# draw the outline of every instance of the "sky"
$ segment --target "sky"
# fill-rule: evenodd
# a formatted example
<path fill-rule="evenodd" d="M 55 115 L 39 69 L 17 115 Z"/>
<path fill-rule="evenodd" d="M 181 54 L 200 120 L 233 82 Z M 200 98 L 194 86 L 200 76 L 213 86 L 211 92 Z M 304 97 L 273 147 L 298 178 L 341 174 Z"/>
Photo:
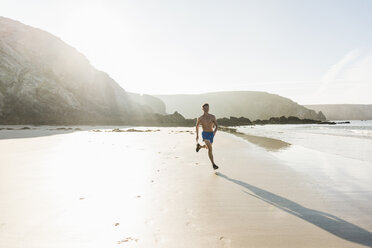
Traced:
<path fill-rule="evenodd" d="M 95 68 L 106 72 L 126 90 L 144 94 L 191 94 L 220 91 L 241 90 L 263 91 L 287 97 L 301 104 L 355 103 L 372 105 L 372 0 L 233 0 L 227 1 L 181 0 L 66 0 L 62 1 L 50 0 L 0 0 L 0 15 L 46 31 L 55 35 L 84 54 Z"/>

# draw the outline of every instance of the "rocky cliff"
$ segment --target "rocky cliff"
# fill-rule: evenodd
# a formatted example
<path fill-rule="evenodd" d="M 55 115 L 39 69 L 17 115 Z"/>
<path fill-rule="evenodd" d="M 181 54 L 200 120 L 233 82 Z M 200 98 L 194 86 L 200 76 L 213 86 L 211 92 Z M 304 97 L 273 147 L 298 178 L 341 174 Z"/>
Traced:
<path fill-rule="evenodd" d="M 152 108 L 133 100 L 131 96 L 123 89 L 106 73 L 95 69 L 89 62 L 86 57 L 54 35 L 41 30 L 4 17 L 0 17 L 0 124 L 87 124 L 102 123 L 106 124 L 115 123 L 125 123 L 130 119 L 140 118 L 148 112 L 152 112 Z"/>

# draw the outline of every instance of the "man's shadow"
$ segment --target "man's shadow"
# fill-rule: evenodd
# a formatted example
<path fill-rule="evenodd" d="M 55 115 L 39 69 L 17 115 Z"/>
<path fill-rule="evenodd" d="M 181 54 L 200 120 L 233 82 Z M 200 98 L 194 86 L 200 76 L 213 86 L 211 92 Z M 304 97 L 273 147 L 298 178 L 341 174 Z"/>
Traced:
<path fill-rule="evenodd" d="M 372 233 L 362 228 L 328 213 L 323 212 L 307 208 L 297 203 L 275 194 L 238 180 L 233 179 L 219 172 L 215 174 L 243 187 L 254 193 L 255 194 L 245 191 L 245 193 L 264 201 L 286 212 L 296 216 L 321 228 L 343 239 L 356 243 L 370 247 L 372 247 Z"/>

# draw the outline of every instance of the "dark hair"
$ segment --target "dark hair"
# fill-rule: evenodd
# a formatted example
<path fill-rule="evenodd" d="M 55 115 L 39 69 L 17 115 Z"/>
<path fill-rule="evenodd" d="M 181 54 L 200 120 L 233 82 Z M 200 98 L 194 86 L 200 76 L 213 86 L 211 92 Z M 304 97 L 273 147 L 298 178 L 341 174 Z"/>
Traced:
<path fill-rule="evenodd" d="M 203 107 L 208 106 L 209 108 L 209 104 L 207 103 L 206 103 L 201 106 Z"/>

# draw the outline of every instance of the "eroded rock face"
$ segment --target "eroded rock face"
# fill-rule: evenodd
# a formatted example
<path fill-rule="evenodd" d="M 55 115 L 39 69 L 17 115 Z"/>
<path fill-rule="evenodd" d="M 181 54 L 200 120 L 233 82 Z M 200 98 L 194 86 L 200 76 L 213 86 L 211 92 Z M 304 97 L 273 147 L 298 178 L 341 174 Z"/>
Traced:
<path fill-rule="evenodd" d="M 77 124 L 108 123 L 124 123 L 130 118 L 139 118 L 144 114 L 153 110 L 131 100 L 126 91 L 104 72 L 95 69 L 89 62 L 86 57 L 54 35 L 7 18 L 0 17 L 0 124 L 42 124 L 65 123 Z"/>

